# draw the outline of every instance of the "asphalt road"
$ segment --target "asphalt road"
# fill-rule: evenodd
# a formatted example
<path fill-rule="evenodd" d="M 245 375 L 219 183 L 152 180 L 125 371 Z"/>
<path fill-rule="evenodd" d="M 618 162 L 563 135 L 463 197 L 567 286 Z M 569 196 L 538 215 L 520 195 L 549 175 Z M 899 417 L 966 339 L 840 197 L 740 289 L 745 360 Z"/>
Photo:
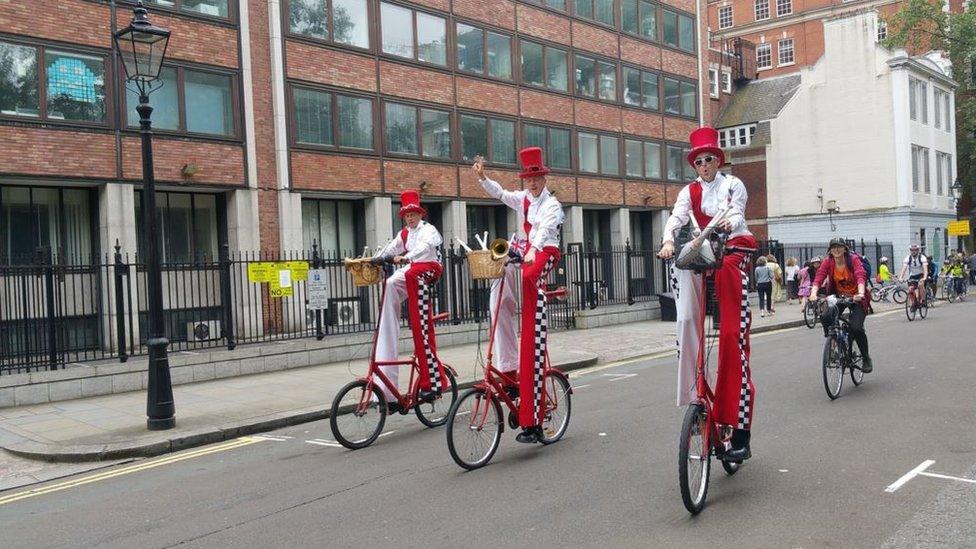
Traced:
<path fill-rule="evenodd" d="M 43 493 L 33 496 L 21 488 L 0 493 L 0 535 L 3 547 L 225 547 L 359 547 L 395 543 L 405 546 L 580 547 L 859 547 L 976 546 L 976 484 L 964 481 L 976 474 L 976 365 L 973 332 L 976 302 L 934 308 L 927 320 L 910 323 L 899 313 L 869 317 L 868 326 L 876 369 L 859 388 L 846 383 L 840 400 L 829 402 L 821 383 L 820 360 L 823 341 L 820 331 L 798 328 L 754 337 L 753 364 L 757 395 L 752 459 L 732 478 L 714 466 L 706 510 L 692 518 L 682 506 L 677 483 L 677 441 L 683 410 L 674 406 L 674 356 L 601 366 L 573 376 L 575 390 L 570 428 L 564 440 L 549 447 L 518 445 L 508 430 L 490 466 L 468 473 L 456 466 L 447 452 L 443 429 L 425 430 L 412 415 L 387 421 L 387 434 L 368 449 L 352 452 L 333 446 L 327 421 L 312 423 L 246 439 L 105 469 L 30 487 Z M 891 492 L 885 489 L 928 460 L 935 462 Z"/>

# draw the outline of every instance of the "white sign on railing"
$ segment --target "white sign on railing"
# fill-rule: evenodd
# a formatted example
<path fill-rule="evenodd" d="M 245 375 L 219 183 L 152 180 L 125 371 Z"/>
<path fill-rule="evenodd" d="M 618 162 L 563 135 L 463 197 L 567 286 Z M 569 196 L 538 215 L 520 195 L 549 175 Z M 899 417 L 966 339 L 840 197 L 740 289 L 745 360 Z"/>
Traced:
<path fill-rule="evenodd" d="M 307 307 L 311 310 L 323 310 L 328 308 L 328 296 L 329 296 L 327 271 L 324 269 L 313 269 L 308 272 L 307 287 L 308 303 Z"/>

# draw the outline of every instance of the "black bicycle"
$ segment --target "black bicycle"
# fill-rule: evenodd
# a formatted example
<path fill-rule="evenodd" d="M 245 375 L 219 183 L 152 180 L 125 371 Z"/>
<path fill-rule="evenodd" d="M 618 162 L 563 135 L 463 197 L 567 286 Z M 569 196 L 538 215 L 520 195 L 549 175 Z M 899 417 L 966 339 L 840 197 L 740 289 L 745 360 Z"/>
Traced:
<path fill-rule="evenodd" d="M 807 327 L 811 329 L 815 328 L 819 322 L 822 315 L 826 309 L 826 303 L 813 297 L 812 297 L 807 302 L 803 312 L 804 321 Z"/>
<path fill-rule="evenodd" d="M 845 371 L 849 371 L 851 379 L 855 386 L 859 385 L 863 382 L 862 358 L 860 351 L 856 350 L 849 332 L 850 328 L 850 307 L 862 305 L 849 298 L 837 298 L 836 305 L 847 305 L 846 309 L 840 314 L 832 326 L 828 329 L 827 338 L 824 344 L 822 366 L 824 387 L 830 399 L 834 400 L 839 397 L 843 384 Z"/>

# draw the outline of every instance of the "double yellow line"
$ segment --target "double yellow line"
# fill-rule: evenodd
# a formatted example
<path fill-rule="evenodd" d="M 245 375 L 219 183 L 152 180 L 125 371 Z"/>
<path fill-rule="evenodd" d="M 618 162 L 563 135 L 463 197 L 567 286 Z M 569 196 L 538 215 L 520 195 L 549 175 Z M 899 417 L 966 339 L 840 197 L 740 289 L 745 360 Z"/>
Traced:
<path fill-rule="evenodd" d="M 0 505 L 6 504 L 33 497 L 56 492 L 79 486 L 104 480 L 202 456 L 245 446 L 262 441 L 262 438 L 250 437 L 241 437 L 230 441 L 196 450 L 130 465 L 125 467 L 28 490 L 15 493 L 5 496 L 0 496 Z"/>

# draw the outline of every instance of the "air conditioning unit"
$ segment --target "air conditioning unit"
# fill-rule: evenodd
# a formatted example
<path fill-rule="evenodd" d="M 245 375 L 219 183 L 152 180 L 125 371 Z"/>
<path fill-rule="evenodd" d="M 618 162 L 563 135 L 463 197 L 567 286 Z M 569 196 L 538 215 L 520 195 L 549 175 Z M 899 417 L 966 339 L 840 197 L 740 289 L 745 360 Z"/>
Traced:
<path fill-rule="evenodd" d="M 329 300 L 329 317 L 332 324 L 338 326 L 349 326 L 361 324 L 361 310 L 360 312 L 361 300 L 358 298 L 334 298 Z"/>
<path fill-rule="evenodd" d="M 199 342 L 216 340 L 221 338 L 221 320 L 207 320 L 203 321 L 190 322 L 186 324 L 186 340 L 189 342 Z"/>

